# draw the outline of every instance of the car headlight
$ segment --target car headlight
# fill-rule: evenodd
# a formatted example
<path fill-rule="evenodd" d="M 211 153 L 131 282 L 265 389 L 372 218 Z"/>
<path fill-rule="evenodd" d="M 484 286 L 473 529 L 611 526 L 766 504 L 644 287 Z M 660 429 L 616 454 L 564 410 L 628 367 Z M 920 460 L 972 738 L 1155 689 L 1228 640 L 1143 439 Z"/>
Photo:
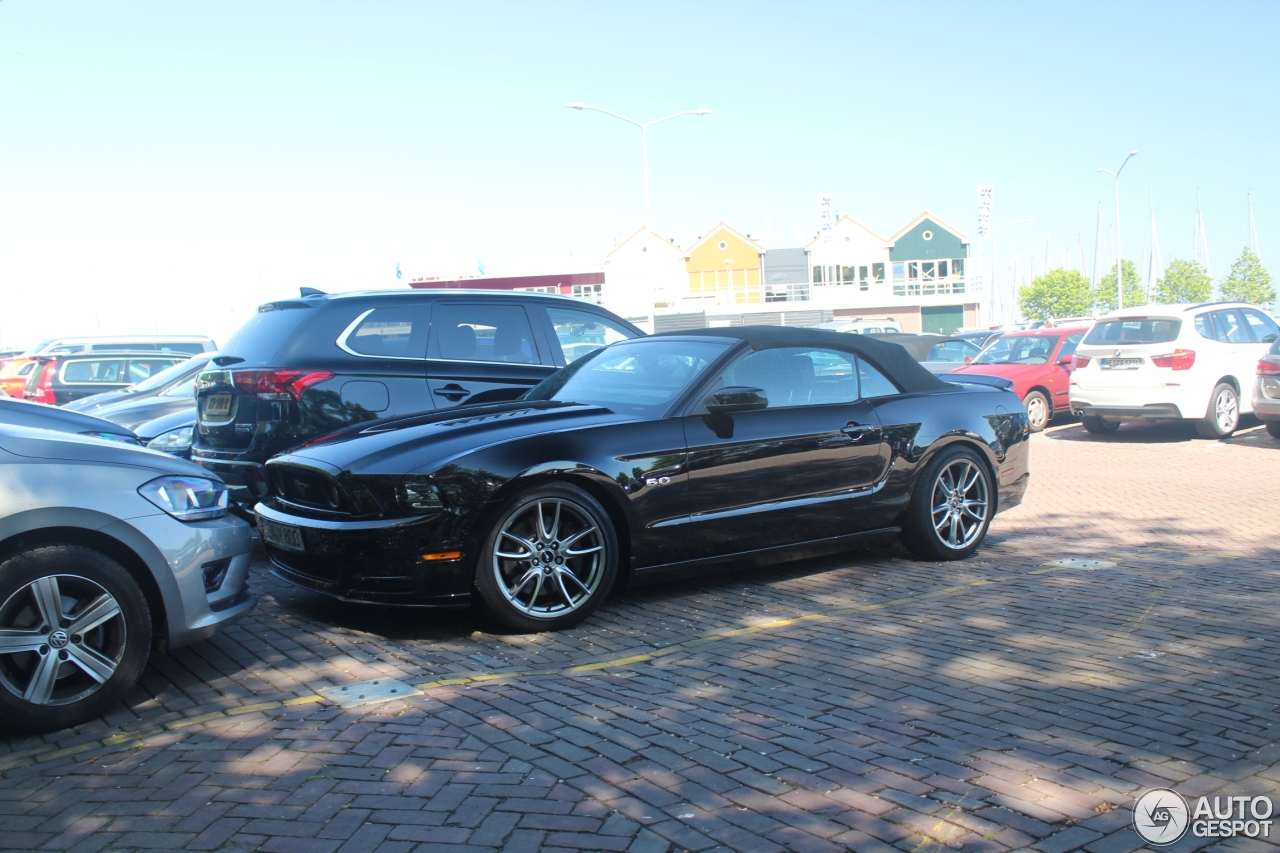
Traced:
<path fill-rule="evenodd" d="M 145 444 L 147 448 L 167 453 L 180 453 L 190 449 L 193 442 L 194 426 L 186 426 L 162 433 Z"/>
<path fill-rule="evenodd" d="M 135 437 L 123 434 L 99 431 L 87 431 L 80 434 L 90 437 L 134 445 L 139 445 L 140 443 Z"/>
<path fill-rule="evenodd" d="M 182 521 L 191 521 L 218 518 L 227 515 L 229 501 L 227 488 L 220 482 L 195 476 L 164 476 L 149 482 L 138 488 L 139 494 L 170 515 Z"/>
<path fill-rule="evenodd" d="M 435 485 L 429 481 L 410 479 L 396 485 L 395 492 L 397 502 L 401 509 L 409 513 L 434 512 L 440 511 L 443 507 L 439 492 Z"/>

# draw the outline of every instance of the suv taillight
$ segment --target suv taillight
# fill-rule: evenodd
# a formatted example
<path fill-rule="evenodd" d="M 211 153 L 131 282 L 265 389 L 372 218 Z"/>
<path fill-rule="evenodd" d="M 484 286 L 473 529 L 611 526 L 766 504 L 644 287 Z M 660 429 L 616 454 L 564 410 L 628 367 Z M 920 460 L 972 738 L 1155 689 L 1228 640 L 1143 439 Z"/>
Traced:
<path fill-rule="evenodd" d="M 1280 376 L 1280 364 L 1272 362 L 1265 358 L 1259 361 L 1257 365 L 1257 376 Z"/>
<path fill-rule="evenodd" d="M 33 371 L 33 375 L 24 390 L 24 398 L 35 402 L 56 405 L 56 397 L 52 385 L 54 376 L 57 370 L 57 360 L 37 364 Z"/>
<path fill-rule="evenodd" d="M 1077 354 L 1072 357 L 1071 365 L 1073 369 L 1078 369 L 1086 367 L 1092 359 L 1090 357 L 1082 356 Z"/>
<path fill-rule="evenodd" d="M 1194 351 L 1178 349 L 1171 354 L 1150 357 L 1153 365 L 1164 368 L 1171 368 L 1176 371 L 1189 369 L 1194 365 L 1196 355 Z"/>
<path fill-rule="evenodd" d="M 285 369 L 283 370 L 246 370 L 233 372 L 233 380 L 237 389 L 244 393 L 255 395 L 259 400 L 276 401 L 298 400 L 307 388 L 333 377 L 333 372 L 301 369 Z"/>

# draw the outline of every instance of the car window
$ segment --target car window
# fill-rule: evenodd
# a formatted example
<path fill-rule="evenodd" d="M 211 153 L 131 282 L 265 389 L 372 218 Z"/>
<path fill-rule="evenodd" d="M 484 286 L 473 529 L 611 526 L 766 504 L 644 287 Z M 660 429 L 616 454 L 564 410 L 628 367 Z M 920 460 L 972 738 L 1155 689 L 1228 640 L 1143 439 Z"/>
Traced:
<path fill-rule="evenodd" d="M 663 415 L 679 396 L 724 352 L 727 344 L 697 341 L 644 339 L 640 338 L 599 349 L 557 372 L 529 392 L 524 400 L 552 400 L 600 405 L 617 413 L 642 417 L 655 417 Z"/>
<path fill-rule="evenodd" d="M 430 321 L 429 306 L 424 305 L 377 308 L 368 312 L 344 335 L 339 344 L 349 351 L 362 355 L 379 357 L 425 359 L 427 334 Z"/>
<path fill-rule="evenodd" d="M 135 392 L 151 392 L 162 388 L 189 373 L 193 376 L 201 370 L 208 361 L 205 357 L 192 360 L 183 360 L 155 374 L 134 386 L 131 390 Z"/>
<path fill-rule="evenodd" d="M 442 304 L 436 306 L 432 330 L 440 358 L 451 360 L 537 364 L 540 360 L 525 309 L 518 305 L 490 305 Z"/>
<path fill-rule="evenodd" d="M 875 398 L 894 395 L 900 393 L 900 389 L 880 371 L 864 359 L 858 358 L 857 365 L 861 398 Z"/>
<path fill-rule="evenodd" d="M 766 349 L 746 354 L 731 365 L 721 376 L 720 387 L 744 386 L 763 389 L 768 399 L 770 408 L 778 408 L 851 402 L 859 398 L 854 356 L 837 350 L 785 347 Z"/>
<path fill-rule="evenodd" d="M 1061 337 L 1057 335 L 1007 335 L 993 341 L 974 359 L 973 364 L 1019 364 L 1038 365 L 1047 363 Z"/>
<path fill-rule="evenodd" d="M 975 356 L 979 351 L 977 347 L 965 341 L 949 341 L 936 344 L 931 348 L 925 360 L 929 362 L 963 362 L 966 357 Z"/>
<path fill-rule="evenodd" d="M 196 398 L 197 381 L 193 380 L 177 383 L 158 396 L 167 398 Z"/>
<path fill-rule="evenodd" d="M 1256 342 L 1270 342 L 1280 337 L 1280 329 L 1274 321 L 1259 311 L 1245 308 L 1241 310 Z"/>
<path fill-rule="evenodd" d="M 1162 318 L 1130 318 L 1098 322 L 1089 332 L 1082 343 L 1089 345 L 1168 343 L 1177 339 L 1181 326 L 1181 320 Z"/>
<path fill-rule="evenodd" d="M 1059 359 L 1068 356 L 1073 355 L 1085 335 L 1084 331 L 1067 336 L 1059 353 Z"/>
<path fill-rule="evenodd" d="M 1217 340 L 1217 334 L 1213 324 L 1211 313 L 1205 313 L 1196 316 L 1194 322 L 1194 329 L 1204 338 L 1210 340 Z"/>
<path fill-rule="evenodd" d="M 556 333 L 566 364 L 571 363 L 603 346 L 633 338 L 634 334 L 597 314 L 572 309 L 548 307 L 547 312 Z"/>
<path fill-rule="evenodd" d="M 175 364 L 174 359 L 157 359 L 146 358 L 142 359 L 131 359 L 128 364 L 128 382 L 133 383 L 140 382 L 154 375 Z"/>
<path fill-rule="evenodd" d="M 1218 340 L 1229 343 L 1249 343 L 1251 339 L 1244 319 L 1239 309 L 1229 308 L 1213 312 L 1214 320 L 1218 335 Z"/>
<path fill-rule="evenodd" d="M 103 360 L 80 360 L 67 363 L 62 372 L 62 382 L 70 384 L 107 383 L 121 383 L 124 372 L 124 362 L 120 359 L 105 359 Z"/>

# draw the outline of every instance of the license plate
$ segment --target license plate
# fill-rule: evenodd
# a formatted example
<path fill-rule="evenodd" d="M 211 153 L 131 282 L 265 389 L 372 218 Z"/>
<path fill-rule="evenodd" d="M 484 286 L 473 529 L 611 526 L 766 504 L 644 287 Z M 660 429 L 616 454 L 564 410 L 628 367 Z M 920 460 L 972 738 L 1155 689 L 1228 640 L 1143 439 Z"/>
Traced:
<path fill-rule="evenodd" d="M 1142 359 L 1138 358 L 1103 358 L 1100 365 L 1104 369 L 1136 369 L 1142 364 Z"/>
<path fill-rule="evenodd" d="M 285 525 L 259 518 L 259 530 L 264 542 L 286 550 L 305 552 L 301 529 L 296 527 Z"/>
<path fill-rule="evenodd" d="M 205 401 L 204 409 L 205 415 L 221 416 L 225 416 L 229 413 L 231 405 L 231 394 L 218 394 L 207 397 Z"/>

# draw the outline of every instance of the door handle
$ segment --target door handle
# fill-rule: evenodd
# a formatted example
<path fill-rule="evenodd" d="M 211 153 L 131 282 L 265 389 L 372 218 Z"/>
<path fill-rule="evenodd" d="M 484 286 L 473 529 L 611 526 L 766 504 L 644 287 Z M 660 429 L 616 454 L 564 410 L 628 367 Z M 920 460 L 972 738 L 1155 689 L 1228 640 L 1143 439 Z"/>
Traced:
<path fill-rule="evenodd" d="M 842 428 L 841 432 L 848 436 L 854 442 L 860 442 L 879 434 L 879 428 L 872 426 L 865 426 L 852 423 Z"/>
<path fill-rule="evenodd" d="M 451 383 L 442 388 L 436 389 L 432 392 L 436 395 L 445 397 L 452 401 L 456 401 L 468 396 L 471 392 L 455 383 Z"/>

